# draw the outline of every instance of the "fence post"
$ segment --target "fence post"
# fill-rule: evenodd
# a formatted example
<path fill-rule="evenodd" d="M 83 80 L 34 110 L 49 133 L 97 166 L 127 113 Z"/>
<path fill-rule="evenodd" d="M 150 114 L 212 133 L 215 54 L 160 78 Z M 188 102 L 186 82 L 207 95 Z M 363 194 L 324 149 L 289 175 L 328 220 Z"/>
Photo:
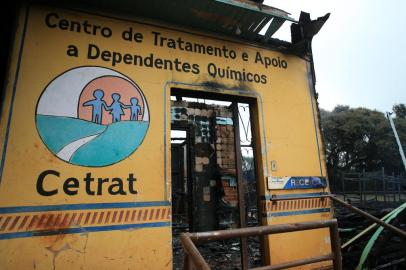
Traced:
<path fill-rule="evenodd" d="M 367 179 L 365 175 L 365 168 L 363 168 L 362 175 L 362 183 L 363 199 L 364 203 L 367 203 L 367 188 L 368 184 Z"/>
<path fill-rule="evenodd" d="M 358 185 L 360 200 L 360 205 L 362 206 L 364 205 L 363 200 L 363 191 L 362 193 L 363 180 L 362 175 L 359 173 L 357 173 L 358 177 Z"/>
<path fill-rule="evenodd" d="M 374 178 L 374 189 L 375 197 L 375 201 L 378 202 L 378 190 L 377 181 L 377 177 L 373 176 Z"/>
<path fill-rule="evenodd" d="M 341 170 L 340 172 L 341 184 L 342 192 L 341 192 L 343 195 L 343 199 L 346 200 L 345 184 L 344 181 L 344 174 Z"/>
<path fill-rule="evenodd" d="M 339 235 L 338 230 L 338 225 L 336 220 L 333 225 L 331 225 L 329 229 L 330 233 L 330 238 L 332 251 L 334 255 L 333 266 L 334 266 L 334 270 L 342 270 L 342 262 L 341 247 Z"/>
<path fill-rule="evenodd" d="M 385 174 L 384 167 L 381 168 L 381 173 L 383 188 L 383 197 L 385 205 L 386 205 L 386 189 L 385 178 Z"/>
<path fill-rule="evenodd" d="M 398 190 L 398 202 L 401 202 L 401 178 L 397 177 L 396 180 L 397 178 L 397 182 L 396 182 Z"/>
<path fill-rule="evenodd" d="M 183 266 L 184 268 L 182 269 L 187 270 L 192 270 L 191 267 L 190 260 L 188 255 L 186 251 L 184 251 Z"/>

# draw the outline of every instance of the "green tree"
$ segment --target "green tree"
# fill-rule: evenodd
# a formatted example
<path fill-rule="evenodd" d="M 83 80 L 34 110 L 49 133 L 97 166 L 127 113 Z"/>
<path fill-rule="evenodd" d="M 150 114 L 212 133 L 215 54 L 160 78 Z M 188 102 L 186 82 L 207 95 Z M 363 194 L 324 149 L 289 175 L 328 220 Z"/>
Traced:
<path fill-rule="evenodd" d="M 326 159 L 331 180 L 340 171 L 360 170 L 364 169 L 368 171 L 378 170 L 383 166 L 387 171 L 402 172 L 402 166 L 400 157 L 394 137 L 388 121 L 383 113 L 378 111 L 364 108 L 351 108 L 348 106 L 339 105 L 330 112 L 321 110 L 320 114 L 321 118 L 322 129 L 324 136 L 326 152 Z M 401 118 L 396 118 L 395 121 L 401 140 L 406 137 L 406 120 Z"/>
<path fill-rule="evenodd" d="M 401 104 L 395 104 L 392 109 L 395 113 L 397 118 L 401 118 L 406 119 L 406 108 L 405 104 L 399 103 Z"/>

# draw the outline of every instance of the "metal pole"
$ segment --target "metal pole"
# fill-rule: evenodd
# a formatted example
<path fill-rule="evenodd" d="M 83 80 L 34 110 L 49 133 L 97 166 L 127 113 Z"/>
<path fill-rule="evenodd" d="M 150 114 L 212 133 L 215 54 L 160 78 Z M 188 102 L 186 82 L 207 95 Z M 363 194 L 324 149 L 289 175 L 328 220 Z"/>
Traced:
<path fill-rule="evenodd" d="M 359 191 L 360 205 L 363 206 L 363 201 L 362 186 L 362 179 L 358 173 L 358 187 Z"/>
<path fill-rule="evenodd" d="M 193 270 L 191 265 L 191 261 L 189 257 L 187 252 L 184 250 L 183 266 L 183 270 Z"/>
<path fill-rule="evenodd" d="M 375 202 L 378 202 L 378 189 L 377 182 L 377 178 L 374 177 L 374 188 L 375 198 Z"/>
<path fill-rule="evenodd" d="M 320 262 L 332 260 L 334 261 L 334 255 L 330 254 L 326 254 L 328 255 L 323 255 L 315 257 L 288 262 L 274 265 L 263 266 L 261 267 L 251 268 L 248 270 L 280 270 L 298 266 L 300 266 L 308 264 Z M 334 270 L 341 270 L 341 268 L 334 268 Z"/>
<path fill-rule="evenodd" d="M 383 197 L 385 205 L 386 205 L 386 188 L 385 177 L 385 173 L 384 168 L 383 166 L 381 171 L 382 173 L 381 177 L 382 177 L 383 193 Z"/>
<path fill-rule="evenodd" d="M 185 267 L 190 267 L 187 269 L 195 268 L 199 270 L 208 270 L 210 269 L 208 265 L 197 249 L 194 243 L 215 241 L 236 238 L 254 236 L 258 236 L 270 234 L 275 234 L 317 229 L 329 227 L 332 253 L 310 258 L 297 260 L 274 265 L 269 265 L 251 269 L 249 270 L 269 270 L 282 269 L 323 261 L 332 260 L 335 270 L 342 270 L 340 242 L 338 234 L 338 226 L 336 218 L 331 220 L 325 220 L 295 223 L 282 224 L 269 226 L 252 227 L 229 230 L 223 230 L 206 232 L 192 233 L 182 233 L 180 236 L 181 241 L 185 251 Z"/>
<path fill-rule="evenodd" d="M 233 238 L 254 236 L 272 234 L 285 233 L 297 231 L 311 230 L 316 229 L 328 227 L 338 221 L 334 220 L 325 220 L 305 222 L 295 223 L 290 223 L 267 226 L 251 227 L 228 230 L 219 230 L 215 231 L 205 232 L 192 233 L 188 234 L 193 242 L 204 242 L 215 241 Z"/>
<path fill-rule="evenodd" d="M 366 203 L 366 186 L 365 181 L 366 183 L 365 172 L 365 167 L 362 172 L 361 179 L 362 195 L 362 202 L 364 206 L 364 203 Z"/>
<path fill-rule="evenodd" d="M 246 220 L 246 212 L 245 193 L 246 189 L 243 183 L 242 168 L 242 156 L 240 142 L 239 116 L 238 107 L 238 103 L 233 101 L 232 106 L 234 132 L 235 152 L 236 168 L 238 199 L 239 209 L 240 223 L 240 227 L 243 228 L 247 227 Z M 247 238 L 243 237 L 242 236 L 241 241 L 242 270 L 248 269 L 248 243 Z"/>
<path fill-rule="evenodd" d="M 340 172 L 340 175 L 342 187 L 342 192 L 344 200 L 346 199 L 345 185 L 344 176 L 343 172 Z"/>
<path fill-rule="evenodd" d="M 392 114 L 388 112 L 386 114 L 391 126 L 396 139 L 397 145 L 398 143 L 399 150 L 405 170 L 406 172 L 406 160 L 404 152 L 398 135 L 392 118 L 390 115 Z"/>
<path fill-rule="evenodd" d="M 191 233 L 183 233 L 180 235 L 180 239 L 185 251 L 185 253 L 187 253 L 184 261 L 189 262 L 192 258 L 193 266 L 200 270 L 209 270 L 211 269 L 196 247 L 192 241 L 190 237 Z M 188 265 L 185 267 L 189 267 L 189 263 Z"/>
<path fill-rule="evenodd" d="M 340 240 L 338 230 L 338 225 L 337 221 L 331 225 L 329 229 L 330 233 L 330 237 L 332 250 L 334 257 L 333 261 L 334 269 L 335 270 L 342 270 L 342 258 L 341 251 Z"/>

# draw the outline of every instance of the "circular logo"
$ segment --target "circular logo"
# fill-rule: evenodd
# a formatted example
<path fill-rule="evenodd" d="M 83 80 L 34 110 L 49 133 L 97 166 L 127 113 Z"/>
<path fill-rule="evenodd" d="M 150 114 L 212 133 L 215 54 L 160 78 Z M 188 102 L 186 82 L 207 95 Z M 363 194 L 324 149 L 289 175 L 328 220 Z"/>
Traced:
<path fill-rule="evenodd" d="M 114 164 L 126 158 L 140 146 L 146 134 L 149 124 L 149 112 L 147 102 L 141 90 L 132 80 L 120 73 L 110 69 L 101 67 L 78 67 L 64 72 L 49 83 L 44 90 L 38 102 L 36 113 L 36 126 L 42 140 L 51 152 L 61 159 L 72 164 L 84 166 L 99 167 Z"/>

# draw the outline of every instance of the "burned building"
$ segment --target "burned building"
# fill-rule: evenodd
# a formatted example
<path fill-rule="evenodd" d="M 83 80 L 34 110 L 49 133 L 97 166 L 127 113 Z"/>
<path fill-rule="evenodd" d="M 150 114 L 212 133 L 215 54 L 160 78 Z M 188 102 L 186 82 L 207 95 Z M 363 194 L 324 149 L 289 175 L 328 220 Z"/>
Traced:
<path fill-rule="evenodd" d="M 0 217 L 0 263 L 4 269 L 172 269 L 178 257 L 179 233 L 206 232 L 216 230 L 232 233 L 234 229 L 302 222 L 303 231 L 268 235 L 264 231 L 254 237 L 238 236 L 231 242 L 223 242 L 223 249 L 234 251 L 239 267 L 275 265 L 316 256 L 300 269 L 320 269 L 338 264 L 339 253 L 335 251 L 337 240 L 327 227 L 335 228 L 330 199 L 318 116 L 311 42 L 329 16 L 310 21 L 310 15 L 303 13 L 299 21 L 292 19 L 287 12 L 247 0 L 155 1 L 83 1 L 20 1 L 15 2 L 16 18 L 3 14 L 9 23 L 2 35 L 10 42 L 10 50 L 2 53 L 10 60 L 3 72 L 4 91 L 1 110 Z M 292 43 L 274 39 L 272 35 L 285 23 L 291 23 Z M 231 263 L 226 255 L 214 268 Z M 255 245 L 255 256 L 248 255 Z"/>

